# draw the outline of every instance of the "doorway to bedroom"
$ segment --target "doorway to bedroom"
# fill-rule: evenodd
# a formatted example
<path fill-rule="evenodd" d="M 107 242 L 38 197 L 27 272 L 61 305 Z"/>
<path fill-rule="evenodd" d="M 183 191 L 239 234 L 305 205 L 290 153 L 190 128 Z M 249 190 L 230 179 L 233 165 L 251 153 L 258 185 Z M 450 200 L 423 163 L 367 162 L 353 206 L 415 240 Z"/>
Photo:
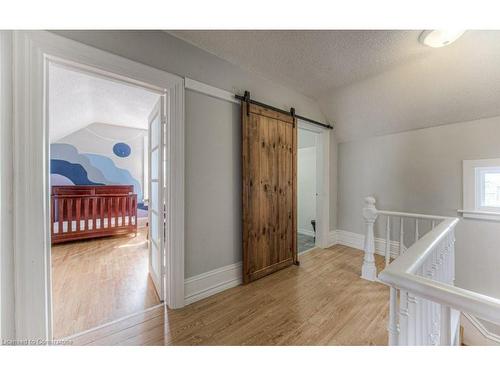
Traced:
<path fill-rule="evenodd" d="M 164 298 L 164 279 L 165 183 L 166 155 L 164 147 L 166 137 L 162 119 L 165 111 L 164 95 L 160 92 L 68 64 L 49 62 L 47 70 L 47 86 L 50 171 L 50 217 L 53 338 L 66 338 L 161 304 Z"/>

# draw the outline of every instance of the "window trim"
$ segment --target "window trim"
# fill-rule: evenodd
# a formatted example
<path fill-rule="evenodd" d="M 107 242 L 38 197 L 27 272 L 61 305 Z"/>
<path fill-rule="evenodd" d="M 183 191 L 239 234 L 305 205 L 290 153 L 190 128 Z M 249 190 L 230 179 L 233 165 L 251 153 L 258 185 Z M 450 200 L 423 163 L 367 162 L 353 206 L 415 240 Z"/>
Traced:
<path fill-rule="evenodd" d="M 495 159 L 463 160 L 463 209 L 458 211 L 465 218 L 500 221 L 500 207 L 482 206 L 481 193 L 481 182 L 478 178 L 478 169 L 486 170 L 490 168 L 500 168 L 500 158 Z"/>

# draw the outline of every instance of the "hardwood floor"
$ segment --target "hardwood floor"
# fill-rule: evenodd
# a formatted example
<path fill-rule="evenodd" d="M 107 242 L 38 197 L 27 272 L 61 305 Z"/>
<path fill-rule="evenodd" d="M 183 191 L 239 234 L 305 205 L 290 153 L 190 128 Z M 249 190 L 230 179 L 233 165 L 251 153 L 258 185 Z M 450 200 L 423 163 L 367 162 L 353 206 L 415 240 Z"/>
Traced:
<path fill-rule="evenodd" d="M 313 250 L 300 257 L 301 265 L 290 267 L 246 285 L 238 286 L 178 310 L 163 309 L 159 307 L 74 338 L 73 345 L 387 345 L 387 324 L 389 292 L 387 287 L 376 282 L 369 282 L 359 278 L 363 252 L 338 245 L 326 250 Z M 383 257 L 376 256 L 377 265 L 380 269 L 383 264 Z"/>
<path fill-rule="evenodd" d="M 131 235 L 110 237 L 98 239 L 81 241 L 52 246 L 53 330 L 55 338 L 63 338 L 98 326 L 103 324 L 159 304 L 159 300 L 152 282 L 148 274 L 148 253 L 145 229 L 138 231 L 137 236 Z"/>

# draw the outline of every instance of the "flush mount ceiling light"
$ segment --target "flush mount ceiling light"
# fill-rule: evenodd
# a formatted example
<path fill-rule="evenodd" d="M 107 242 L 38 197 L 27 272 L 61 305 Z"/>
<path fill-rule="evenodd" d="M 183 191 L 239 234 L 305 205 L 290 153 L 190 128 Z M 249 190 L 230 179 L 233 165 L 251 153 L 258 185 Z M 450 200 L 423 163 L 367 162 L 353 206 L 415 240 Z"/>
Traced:
<path fill-rule="evenodd" d="M 452 43 L 458 39 L 466 30 L 424 30 L 419 37 L 419 41 L 423 44 L 435 48 L 443 47 L 448 45 Z"/>

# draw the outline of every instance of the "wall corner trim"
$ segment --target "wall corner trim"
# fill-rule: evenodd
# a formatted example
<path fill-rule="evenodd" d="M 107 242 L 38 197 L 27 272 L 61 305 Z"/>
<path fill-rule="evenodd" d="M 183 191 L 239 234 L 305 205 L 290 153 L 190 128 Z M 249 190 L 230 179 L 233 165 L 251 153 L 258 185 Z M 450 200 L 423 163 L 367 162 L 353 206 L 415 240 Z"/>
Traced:
<path fill-rule="evenodd" d="M 329 232 L 328 241 L 328 247 L 330 247 L 336 245 L 338 242 L 337 230 L 333 230 Z"/>
<path fill-rule="evenodd" d="M 235 94 L 231 92 L 224 90 L 218 88 L 189 78 L 187 76 L 184 80 L 185 84 L 185 89 L 190 90 L 223 100 L 237 104 L 241 104 L 239 100 L 235 98 Z"/>

